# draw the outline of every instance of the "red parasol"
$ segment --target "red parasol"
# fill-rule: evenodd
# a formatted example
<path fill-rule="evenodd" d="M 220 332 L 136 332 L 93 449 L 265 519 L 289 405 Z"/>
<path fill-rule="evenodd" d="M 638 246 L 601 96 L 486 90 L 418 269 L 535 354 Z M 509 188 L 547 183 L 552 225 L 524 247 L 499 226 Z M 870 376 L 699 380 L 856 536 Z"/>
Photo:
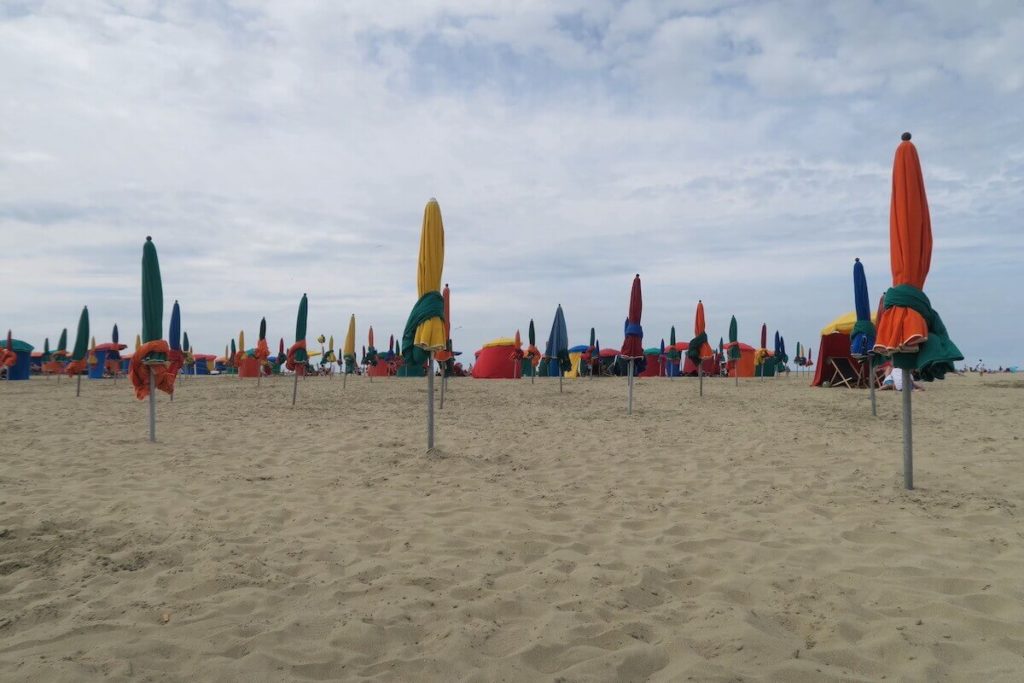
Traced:
<path fill-rule="evenodd" d="M 621 351 L 621 355 L 625 358 L 640 358 L 644 356 L 643 343 L 643 333 L 641 325 L 642 301 L 641 281 L 638 273 L 633 280 L 630 297 L 628 316 L 625 323 L 625 337 Z"/>

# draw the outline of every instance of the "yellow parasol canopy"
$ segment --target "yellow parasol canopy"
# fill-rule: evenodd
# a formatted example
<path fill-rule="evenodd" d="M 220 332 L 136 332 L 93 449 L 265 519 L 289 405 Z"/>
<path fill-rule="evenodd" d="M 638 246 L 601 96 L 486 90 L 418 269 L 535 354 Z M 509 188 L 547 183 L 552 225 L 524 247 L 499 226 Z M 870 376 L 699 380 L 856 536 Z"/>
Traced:
<path fill-rule="evenodd" d="M 423 297 L 427 292 L 434 291 L 440 293 L 444 259 L 444 229 L 440 209 L 436 199 L 432 199 L 425 205 L 421 236 L 417 280 L 419 297 Z M 430 352 L 446 348 L 445 326 L 441 318 L 435 317 L 426 320 L 417 327 L 414 339 L 414 345 Z"/>
<path fill-rule="evenodd" d="M 821 336 L 825 336 L 836 333 L 850 334 L 857 320 L 855 310 L 838 317 L 827 325 L 821 331 Z M 877 322 L 877 312 L 872 312 L 872 323 Z"/>
<path fill-rule="evenodd" d="M 355 356 L 355 346 L 356 324 L 355 315 L 351 315 L 343 349 L 343 356 Z"/>
<path fill-rule="evenodd" d="M 334 339 L 332 334 L 329 339 L 329 344 L 328 346 L 330 351 L 334 351 Z"/>
<path fill-rule="evenodd" d="M 244 353 L 245 346 L 244 335 L 244 331 L 240 331 L 238 339 L 239 341 L 239 351 L 242 351 Z"/>
<path fill-rule="evenodd" d="M 138 351 L 141 346 L 141 338 L 139 334 L 137 334 L 135 340 L 135 351 Z"/>

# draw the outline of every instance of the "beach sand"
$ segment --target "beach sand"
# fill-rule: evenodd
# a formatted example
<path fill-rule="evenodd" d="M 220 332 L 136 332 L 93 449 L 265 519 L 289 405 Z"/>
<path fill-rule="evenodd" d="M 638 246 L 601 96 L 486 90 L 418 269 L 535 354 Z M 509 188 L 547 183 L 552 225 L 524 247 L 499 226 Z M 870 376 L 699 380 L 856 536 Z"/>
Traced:
<path fill-rule="evenodd" d="M 866 392 L 812 388 L 797 375 L 765 381 L 707 380 L 702 401 L 694 379 L 642 379 L 637 382 L 635 415 L 625 416 L 625 380 L 571 380 L 560 396 L 556 382 L 453 380 L 437 427 L 439 454 L 425 456 L 425 380 L 352 378 L 344 391 L 340 379 L 301 380 L 298 407 L 290 408 L 292 379 L 242 380 L 232 377 L 185 379 L 173 403 L 160 394 L 157 445 L 147 443 L 147 403 L 136 401 L 126 382 L 86 381 L 76 401 L 73 382 L 42 378 L 0 385 L 0 679 L 7 681 L 157 680 L 634 681 L 1021 680 L 1024 676 L 1024 476 L 1024 380 L 1008 376 L 952 377 L 914 396 L 917 491 L 902 490 L 899 394 L 879 393 L 879 418 L 871 418 Z"/>

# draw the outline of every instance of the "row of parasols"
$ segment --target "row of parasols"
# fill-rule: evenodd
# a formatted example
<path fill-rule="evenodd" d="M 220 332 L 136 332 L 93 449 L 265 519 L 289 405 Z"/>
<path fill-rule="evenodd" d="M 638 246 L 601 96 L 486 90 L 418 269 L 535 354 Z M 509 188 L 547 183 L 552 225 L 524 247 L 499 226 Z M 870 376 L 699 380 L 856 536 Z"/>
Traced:
<path fill-rule="evenodd" d="M 851 337 L 855 353 L 891 358 L 894 367 L 903 372 L 903 455 L 905 488 L 913 489 L 911 390 L 914 373 L 925 382 L 941 379 L 963 358 L 923 290 L 932 259 L 932 229 L 919 156 L 909 133 L 904 133 L 894 155 L 889 232 L 892 285 L 883 296 L 876 330 L 872 329 L 862 264 L 855 262 L 854 275 L 858 322 Z M 434 449 L 434 362 L 439 354 L 451 354 L 450 315 L 441 288 L 445 240 L 440 208 L 435 199 L 429 200 L 424 210 L 417 267 L 417 300 L 408 317 L 400 345 L 404 362 L 413 367 L 426 364 L 428 450 Z M 180 312 L 176 301 L 167 341 L 162 336 L 163 294 L 156 248 L 148 236 L 142 250 L 142 338 L 129 363 L 129 374 L 138 399 L 150 398 L 150 440 L 155 440 L 155 390 L 173 394 L 174 381 L 186 358 L 179 340 Z M 621 355 L 628 363 L 628 408 L 631 413 L 635 361 L 643 358 L 642 301 L 639 274 L 633 281 Z M 558 305 L 545 355 L 564 368 L 568 363 L 568 341 L 564 313 Z M 304 294 L 299 305 L 295 341 L 285 356 L 289 369 L 308 360 L 305 337 L 308 300 Z M 698 302 L 694 335 L 686 354 L 697 362 L 712 355 L 705 330 L 703 304 Z M 71 364 L 82 362 L 88 335 L 88 312 L 84 308 Z M 263 359 L 270 355 L 266 346 L 264 321 L 255 353 Z M 8 363 L 12 345 L 7 341 L 0 362 Z M 736 341 L 734 318 L 730 327 L 730 341 Z M 528 353 L 537 353 L 532 334 Z M 740 352 L 734 344 L 730 352 Z"/>

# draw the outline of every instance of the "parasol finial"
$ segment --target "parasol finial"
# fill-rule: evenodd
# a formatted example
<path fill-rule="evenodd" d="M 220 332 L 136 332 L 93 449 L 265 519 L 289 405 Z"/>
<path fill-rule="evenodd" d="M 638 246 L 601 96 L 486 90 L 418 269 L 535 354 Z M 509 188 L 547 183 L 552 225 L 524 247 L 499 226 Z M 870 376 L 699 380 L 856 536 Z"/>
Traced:
<path fill-rule="evenodd" d="M 151 236 L 147 236 L 146 239 L 147 242 L 152 241 L 152 237 Z"/>
<path fill-rule="evenodd" d="M 855 262 L 859 262 L 859 257 L 855 257 Z"/>
<path fill-rule="evenodd" d="M 901 135 L 901 139 L 904 141 L 910 141 L 912 136 L 910 132 L 905 132 Z"/>

